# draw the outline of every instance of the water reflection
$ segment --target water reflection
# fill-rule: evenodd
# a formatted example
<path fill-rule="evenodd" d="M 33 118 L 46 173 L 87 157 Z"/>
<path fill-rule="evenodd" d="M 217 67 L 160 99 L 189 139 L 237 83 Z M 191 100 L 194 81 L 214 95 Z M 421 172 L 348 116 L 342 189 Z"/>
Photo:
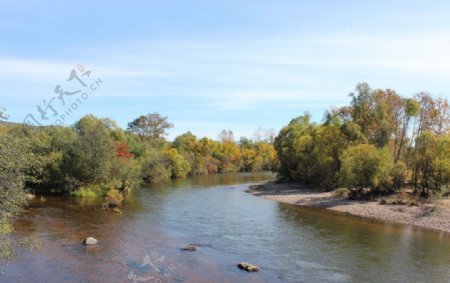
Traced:
<path fill-rule="evenodd" d="M 449 282 L 450 240 L 446 234 L 431 232 L 409 226 L 381 223 L 315 209 L 302 208 L 269 201 L 244 193 L 249 184 L 272 179 L 273 175 L 269 173 L 256 174 L 228 174 L 197 177 L 146 186 L 133 192 L 127 199 L 120 215 L 100 210 L 101 200 L 83 200 L 49 197 L 46 202 L 33 204 L 15 224 L 18 236 L 38 237 L 44 244 L 40 252 L 19 252 L 19 258 L 7 266 L 0 278 L 1 282 L 132 282 L 134 278 L 157 278 L 164 282 Z M 258 274 L 248 274 L 236 269 L 235 264 L 241 261 L 253 262 L 263 268 Z M 79 243 L 87 236 L 95 236 L 100 242 L 100 246 L 86 247 Z M 198 251 L 194 253 L 183 252 L 179 248 L 191 243 L 200 244 Z M 155 266 L 143 265 L 149 258 Z"/>
<path fill-rule="evenodd" d="M 346 271 L 345 281 L 354 282 L 385 282 L 389 281 L 408 282 L 449 282 L 450 253 L 449 236 L 438 232 L 427 231 L 417 227 L 366 220 L 358 218 L 317 209 L 294 207 L 288 205 L 278 204 L 280 219 L 289 223 L 291 227 L 296 227 L 290 232 L 301 233 L 302 241 L 292 241 L 291 248 L 302 250 L 306 252 L 310 261 L 338 270 Z M 308 245 L 302 245 L 305 241 Z"/>

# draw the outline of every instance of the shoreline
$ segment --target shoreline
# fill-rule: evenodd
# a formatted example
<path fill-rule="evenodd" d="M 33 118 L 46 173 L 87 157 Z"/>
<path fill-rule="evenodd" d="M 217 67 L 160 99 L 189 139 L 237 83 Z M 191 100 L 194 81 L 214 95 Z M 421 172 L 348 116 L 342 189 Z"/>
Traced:
<path fill-rule="evenodd" d="M 382 205 L 375 201 L 361 201 L 344 199 L 336 196 L 331 192 L 319 192 L 298 183 L 279 183 L 269 182 L 263 184 L 250 187 L 245 191 L 255 196 L 278 202 L 307 207 L 316 207 L 349 214 L 354 216 L 410 225 L 416 226 L 432 230 L 450 233 L 450 208 L 446 206 L 447 202 L 428 204 L 422 204 L 417 206 L 397 205 Z"/>

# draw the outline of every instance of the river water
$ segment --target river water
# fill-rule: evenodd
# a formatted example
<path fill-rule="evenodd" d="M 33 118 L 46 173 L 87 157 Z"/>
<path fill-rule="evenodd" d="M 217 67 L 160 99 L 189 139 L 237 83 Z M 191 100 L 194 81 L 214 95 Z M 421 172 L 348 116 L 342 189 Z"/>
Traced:
<path fill-rule="evenodd" d="M 448 234 L 430 231 L 415 227 L 368 220 L 318 209 L 298 207 L 274 202 L 253 196 L 244 192 L 249 185 L 266 181 L 275 177 L 269 173 L 250 174 L 226 174 L 196 177 L 143 187 L 134 191 L 128 196 L 120 214 L 101 210 L 101 200 L 90 200 L 48 196 L 45 202 L 36 200 L 15 223 L 15 237 L 37 239 L 43 244 L 39 251 L 28 251 L 18 247 L 16 258 L 1 269 L 0 282 L 284 282 L 450 282 L 450 238 Z M 238 269 L 235 264 L 243 261 L 259 265 L 262 270 L 257 273 L 247 273 Z M 95 246 L 85 246 L 80 243 L 88 235 L 97 238 L 100 243 Z M 190 244 L 198 244 L 197 252 L 189 252 L 179 249 Z"/>

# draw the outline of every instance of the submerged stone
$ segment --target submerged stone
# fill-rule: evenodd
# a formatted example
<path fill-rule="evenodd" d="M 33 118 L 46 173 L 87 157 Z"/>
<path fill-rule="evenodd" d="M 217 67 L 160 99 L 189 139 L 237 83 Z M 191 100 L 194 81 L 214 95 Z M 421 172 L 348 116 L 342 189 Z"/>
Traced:
<path fill-rule="evenodd" d="M 189 245 L 181 249 L 181 250 L 188 251 L 196 251 L 197 249 L 197 247 L 196 246 L 191 244 L 192 245 Z"/>
<path fill-rule="evenodd" d="M 239 266 L 237 267 L 248 272 L 257 272 L 261 269 L 257 266 L 252 264 L 246 263 L 240 263 L 236 266 Z"/>

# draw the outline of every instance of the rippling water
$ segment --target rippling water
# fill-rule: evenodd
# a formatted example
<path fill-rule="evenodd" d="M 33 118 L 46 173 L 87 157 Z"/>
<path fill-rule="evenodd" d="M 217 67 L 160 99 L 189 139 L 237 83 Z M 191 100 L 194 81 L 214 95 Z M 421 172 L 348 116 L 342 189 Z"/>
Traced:
<path fill-rule="evenodd" d="M 33 252 L 18 250 L 18 257 L 6 266 L 0 276 L 0 282 L 360 282 L 450 282 L 450 236 L 444 233 L 433 232 L 409 226 L 369 221 L 320 209 L 302 208 L 270 201 L 244 193 L 248 185 L 272 179 L 274 175 L 267 173 L 254 174 L 228 174 L 196 177 L 143 187 L 135 191 L 128 197 L 120 215 L 100 209 L 101 201 L 50 197 L 43 203 L 36 201 L 15 223 L 17 237 L 38 238 L 42 243 L 42 250 Z M 235 268 L 240 261 L 251 262 L 263 268 L 259 273 L 248 274 Z M 91 235 L 100 241 L 100 245 L 89 247 L 80 244 L 83 239 Z M 191 243 L 199 246 L 197 252 L 186 252 L 179 249 Z"/>

